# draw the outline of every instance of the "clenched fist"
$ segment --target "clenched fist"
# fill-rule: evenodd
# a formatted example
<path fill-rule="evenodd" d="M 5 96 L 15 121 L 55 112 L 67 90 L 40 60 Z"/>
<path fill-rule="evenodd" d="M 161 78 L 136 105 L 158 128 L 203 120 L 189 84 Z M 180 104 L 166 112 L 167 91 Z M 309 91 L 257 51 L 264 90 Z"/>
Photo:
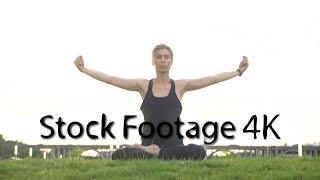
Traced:
<path fill-rule="evenodd" d="M 75 66 L 79 69 L 80 72 L 83 72 L 85 68 L 84 66 L 84 62 L 82 56 L 78 56 L 75 60 L 74 62 Z"/>
<path fill-rule="evenodd" d="M 243 56 L 243 60 L 241 62 L 239 66 L 239 70 L 243 73 L 245 72 L 249 65 L 249 64 L 248 60 L 246 56 Z"/>

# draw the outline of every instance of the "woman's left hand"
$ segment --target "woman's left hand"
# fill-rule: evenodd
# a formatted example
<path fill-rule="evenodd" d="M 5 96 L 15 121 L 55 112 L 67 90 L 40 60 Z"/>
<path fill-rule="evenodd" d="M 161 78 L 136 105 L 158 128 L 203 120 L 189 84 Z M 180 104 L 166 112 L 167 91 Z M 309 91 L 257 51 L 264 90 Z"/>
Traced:
<path fill-rule="evenodd" d="M 249 64 L 248 60 L 246 56 L 243 56 L 243 60 L 241 62 L 239 66 L 239 70 L 243 73 L 245 72 L 249 65 Z"/>

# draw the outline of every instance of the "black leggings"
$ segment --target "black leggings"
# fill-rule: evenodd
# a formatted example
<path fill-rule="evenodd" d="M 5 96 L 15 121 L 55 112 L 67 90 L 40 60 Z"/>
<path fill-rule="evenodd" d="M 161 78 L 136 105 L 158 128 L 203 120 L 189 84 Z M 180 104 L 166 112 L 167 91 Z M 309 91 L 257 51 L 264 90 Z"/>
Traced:
<path fill-rule="evenodd" d="M 201 160 L 205 158 L 206 154 L 206 150 L 201 146 L 193 144 L 190 144 L 186 146 L 182 145 L 177 145 L 166 147 L 160 149 L 159 157 L 160 159 L 169 160 L 180 160 L 184 159 Z M 112 159 L 115 160 L 138 159 L 147 159 L 156 158 L 156 156 L 144 151 L 143 150 L 129 147 L 125 148 L 123 148 L 119 149 L 112 153 Z"/>

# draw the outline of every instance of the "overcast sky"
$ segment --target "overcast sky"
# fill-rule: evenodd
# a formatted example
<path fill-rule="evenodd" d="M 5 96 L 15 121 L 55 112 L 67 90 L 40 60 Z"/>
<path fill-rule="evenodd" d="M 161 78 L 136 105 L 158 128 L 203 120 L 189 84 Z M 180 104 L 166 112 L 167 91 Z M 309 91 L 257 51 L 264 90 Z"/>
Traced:
<path fill-rule="evenodd" d="M 196 78 L 236 70 L 244 54 L 248 57 L 250 65 L 244 75 L 197 91 L 187 92 L 182 99 L 183 110 L 180 118 L 185 122 L 196 121 L 200 124 L 209 121 L 217 121 L 220 125 L 227 120 L 233 122 L 237 128 L 234 140 L 227 140 L 220 136 L 216 145 L 240 144 L 249 145 L 275 145 L 320 142 L 320 98 L 319 94 L 320 26 L 319 2 L 315 1 L 278 1 L 274 0 L 262 1 L 154 1 L 147 0 L 143 1 L 64 1 L 60 0 L 52 1 L 13 1 L 0 1 L 0 132 L 6 140 L 18 140 L 30 144 L 104 144 L 135 143 L 140 142 L 137 130 L 130 131 L 130 139 L 124 140 L 122 135 L 123 117 L 130 114 L 139 116 L 132 123 L 138 126 L 143 120 L 143 116 L 139 108 L 142 102 L 141 96 L 136 92 L 127 91 L 100 82 L 81 73 L 75 68 L 73 61 L 78 55 L 82 55 L 88 68 L 102 71 L 108 74 L 125 78 L 143 78 L 150 79 L 155 77 L 155 70 L 151 63 L 151 52 L 154 46 L 160 43 L 166 43 L 173 49 L 174 61 L 170 73 L 171 79 Z M 100 121 L 102 112 L 106 114 L 109 121 L 115 121 L 113 130 L 117 139 L 113 140 L 109 136 L 105 139 L 91 140 L 85 136 L 76 140 L 69 139 L 61 140 L 56 136 L 49 140 L 41 139 L 40 134 L 50 134 L 40 123 L 41 117 L 50 114 L 54 116 L 56 122 L 60 116 L 67 122 L 77 121 L 85 125 L 90 121 Z M 258 127 L 262 130 L 263 114 L 267 114 L 270 121 L 276 114 L 281 114 L 272 125 L 282 139 L 277 140 L 270 130 L 267 141 L 263 139 L 262 133 L 258 134 L 258 139 L 254 140 L 252 134 L 243 134 L 242 129 L 255 113 L 258 117 Z M 185 139 L 185 143 L 203 143 L 203 138 L 198 140 Z M 97 125 L 91 131 L 99 135 L 100 129 Z M 53 121 L 48 124 L 54 125 Z"/>

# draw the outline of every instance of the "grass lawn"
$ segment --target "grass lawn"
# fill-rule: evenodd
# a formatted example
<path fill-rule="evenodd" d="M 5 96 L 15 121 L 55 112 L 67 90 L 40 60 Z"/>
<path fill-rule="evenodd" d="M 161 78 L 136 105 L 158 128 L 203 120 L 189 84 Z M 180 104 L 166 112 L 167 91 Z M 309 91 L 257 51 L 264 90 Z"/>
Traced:
<path fill-rule="evenodd" d="M 93 178 L 98 179 L 216 179 L 306 179 L 320 179 L 320 158 L 280 157 L 282 158 L 221 158 L 199 161 L 164 161 L 155 159 L 153 160 L 137 160 L 123 161 L 101 160 L 67 159 L 26 159 L 18 161 L 10 160 L 0 160 L 0 179 L 91 179 Z"/>

